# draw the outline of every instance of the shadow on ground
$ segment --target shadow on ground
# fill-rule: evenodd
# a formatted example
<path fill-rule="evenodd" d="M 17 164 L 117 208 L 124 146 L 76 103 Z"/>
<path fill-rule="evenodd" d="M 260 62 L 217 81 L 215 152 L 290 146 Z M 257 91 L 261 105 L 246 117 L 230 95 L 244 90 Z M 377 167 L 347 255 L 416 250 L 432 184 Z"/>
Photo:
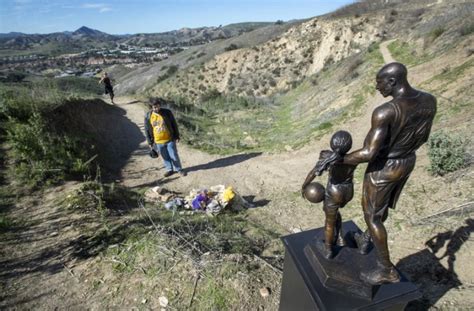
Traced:
<path fill-rule="evenodd" d="M 259 207 L 263 207 L 267 205 L 267 204 L 271 202 L 271 200 L 265 199 L 255 200 L 256 197 L 254 195 L 250 195 L 248 196 L 243 196 L 244 199 L 255 207 L 255 208 Z"/>
<path fill-rule="evenodd" d="M 461 227 L 454 231 L 447 231 L 436 235 L 425 243 L 428 248 L 404 258 L 397 263 L 397 267 L 404 272 L 411 281 L 415 283 L 422 293 L 423 297 L 416 301 L 409 303 L 406 310 L 427 310 L 431 307 L 450 290 L 462 285 L 455 270 L 454 264 L 456 259 L 456 254 L 474 231 L 474 220 L 470 218 L 465 220 L 466 225 Z M 447 257 L 448 267 L 447 270 L 439 261 Z M 438 255 L 438 252 L 445 247 L 445 253 Z"/>
<path fill-rule="evenodd" d="M 215 160 L 206 164 L 202 164 L 194 166 L 187 168 L 186 169 L 187 172 L 191 172 L 195 171 L 226 167 L 231 166 L 261 155 L 263 153 L 259 152 L 253 152 L 255 153 L 240 154 L 227 157 Z"/>
<path fill-rule="evenodd" d="M 125 116 L 126 111 L 118 106 L 108 104 L 101 99 L 85 100 L 73 100 L 61 106 L 54 111 L 51 119 L 55 121 L 55 126 L 60 130 L 71 132 L 79 133 L 92 142 L 93 146 L 88 146 L 98 154 L 98 162 L 103 170 L 102 177 L 105 181 L 109 181 L 120 178 L 122 168 L 125 166 L 132 153 L 137 150 L 140 144 L 145 138 L 140 128 L 128 118 Z"/>
<path fill-rule="evenodd" d="M 39 273 L 55 274 L 62 271 L 69 262 L 93 257 L 106 250 L 110 245 L 121 243 L 129 237 L 129 233 L 139 227 L 146 228 L 144 227 L 151 224 L 147 218 L 140 218 L 133 221 L 123 222 L 111 228 L 107 229 L 99 224 L 95 224 L 94 228 L 88 227 L 86 232 L 70 239 L 61 239 L 59 233 L 63 234 L 73 227 L 85 229 L 84 224 L 92 224 L 96 219 L 86 216 L 84 218 L 68 219 L 64 219 L 65 214 L 54 213 L 43 219 L 44 223 L 51 223 L 52 220 L 61 218 L 60 225 L 53 228 L 51 226 L 45 227 L 38 224 L 28 228 L 28 230 L 34 232 L 36 237 L 32 238 L 30 232 L 25 232 L 25 234 L 17 228 L 10 228 L 11 239 L 2 241 L 2 245 L 15 244 L 20 248 L 29 246 L 33 242 L 44 246 L 32 250 L 22 256 L 6 256 L 0 260 L 0 281 L 5 282 L 27 275 Z M 59 239 L 55 239 L 56 235 Z"/>
<path fill-rule="evenodd" d="M 138 100 L 135 100 L 128 102 L 123 105 L 127 105 L 139 103 L 144 103 L 142 101 Z"/>
<path fill-rule="evenodd" d="M 97 215 L 90 216 L 85 214 L 83 218 L 70 217 L 66 214 L 59 212 L 50 214 L 38 223 L 21 230 L 11 227 L 8 233 L 9 239 L 1 242 L 1 247 L 12 246 L 18 249 L 27 250 L 19 253 L 1 254 L 0 261 L 0 289 L 5 288 L 5 291 L 0 290 L 0 309 L 19 308 L 23 305 L 31 303 L 34 299 L 38 299 L 43 296 L 57 296 L 56 290 L 43 292 L 39 296 L 27 297 L 21 287 L 15 287 L 15 282 L 21 278 L 31 282 L 38 282 L 50 275 L 60 273 L 66 270 L 71 273 L 68 267 L 76 265 L 80 261 L 97 256 L 106 250 L 113 244 L 118 244 L 127 240 L 133 231 L 143 230 L 143 235 L 146 231 L 146 226 L 150 225 L 149 220 L 143 217 L 130 222 L 121 222 L 115 226 L 110 223 L 110 228 L 106 229 L 103 225 L 97 223 Z M 81 231 L 71 236 L 71 228 Z M 37 246 L 31 247 L 32 243 Z M 45 223 L 50 225 L 44 226 Z"/>

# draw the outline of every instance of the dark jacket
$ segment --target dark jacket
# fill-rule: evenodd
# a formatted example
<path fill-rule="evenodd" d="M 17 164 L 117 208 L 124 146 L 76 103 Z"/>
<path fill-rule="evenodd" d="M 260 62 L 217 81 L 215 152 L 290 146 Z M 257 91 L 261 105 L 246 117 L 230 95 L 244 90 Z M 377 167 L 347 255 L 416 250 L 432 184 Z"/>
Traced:
<path fill-rule="evenodd" d="M 175 119 L 172 113 L 169 109 L 164 108 L 160 108 L 158 113 L 163 119 L 165 125 L 171 136 L 171 140 L 175 141 L 180 139 L 178 127 Z M 153 129 L 150 123 L 150 119 L 152 111 L 149 111 L 145 116 L 144 124 L 146 137 L 148 144 L 150 145 L 154 144 L 154 138 Z"/>

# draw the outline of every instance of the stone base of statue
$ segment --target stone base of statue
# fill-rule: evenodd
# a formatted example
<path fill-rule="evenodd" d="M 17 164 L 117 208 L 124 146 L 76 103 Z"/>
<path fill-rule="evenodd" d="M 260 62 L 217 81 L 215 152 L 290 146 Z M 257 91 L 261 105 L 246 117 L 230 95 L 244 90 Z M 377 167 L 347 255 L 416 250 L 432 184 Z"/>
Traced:
<path fill-rule="evenodd" d="M 353 233 L 362 231 L 351 221 L 343 222 L 343 230 L 347 246 L 336 248 L 334 258 L 326 260 L 321 251 L 321 244 L 323 247 L 324 227 L 282 237 L 286 249 L 284 263 L 284 270 L 280 303 L 280 310 L 403 310 L 410 301 L 420 298 L 421 294 L 413 283 L 409 282 L 401 273 L 401 282 L 373 286 L 366 284 L 360 280 L 360 273 L 373 270 L 376 266 L 375 250 L 371 249 L 367 255 L 360 254 L 352 237 Z"/>

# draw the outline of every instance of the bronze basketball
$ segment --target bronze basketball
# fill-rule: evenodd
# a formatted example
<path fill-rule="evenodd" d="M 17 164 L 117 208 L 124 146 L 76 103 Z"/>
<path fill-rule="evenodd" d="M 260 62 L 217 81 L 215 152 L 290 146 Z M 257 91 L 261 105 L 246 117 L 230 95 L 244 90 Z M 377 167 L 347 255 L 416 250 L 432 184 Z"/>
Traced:
<path fill-rule="evenodd" d="M 304 188 L 304 197 L 309 201 L 313 203 L 319 203 L 323 201 L 324 199 L 325 194 L 325 190 L 324 186 L 317 182 L 313 182 L 309 184 Z"/>

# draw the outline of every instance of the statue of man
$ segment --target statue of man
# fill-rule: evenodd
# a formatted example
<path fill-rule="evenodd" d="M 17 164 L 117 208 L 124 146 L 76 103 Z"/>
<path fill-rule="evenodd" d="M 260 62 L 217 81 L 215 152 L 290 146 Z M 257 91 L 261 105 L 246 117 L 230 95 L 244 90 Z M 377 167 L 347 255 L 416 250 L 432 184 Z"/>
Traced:
<path fill-rule="evenodd" d="M 361 252 L 366 254 L 370 239 L 372 239 L 378 256 L 378 267 L 372 271 L 361 274 L 361 279 L 374 285 L 399 281 L 400 277 L 390 259 L 387 241 L 387 234 L 384 223 L 388 215 L 389 208 L 394 208 L 401 192 L 410 174 L 414 168 L 416 159 L 415 152 L 428 139 L 436 111 L 436 99 L 432 95 L 412 88 L 407 80 L 407 69 L 403 64 L 394 62 L 386 65 L 381 68 L 376 77 L 376 88 L 384 97 L 393 96 L 392 100 L 381 105 L 375 109 L 372 115 L 371 128 L 366 137 L 362 148 L 344 156 L 343 163 L 350 165 L 357 165 L 364 162 L 369 162 L 364 176 L 362 200 L 364 215 L 368 230 L 356 238 Z"/>

